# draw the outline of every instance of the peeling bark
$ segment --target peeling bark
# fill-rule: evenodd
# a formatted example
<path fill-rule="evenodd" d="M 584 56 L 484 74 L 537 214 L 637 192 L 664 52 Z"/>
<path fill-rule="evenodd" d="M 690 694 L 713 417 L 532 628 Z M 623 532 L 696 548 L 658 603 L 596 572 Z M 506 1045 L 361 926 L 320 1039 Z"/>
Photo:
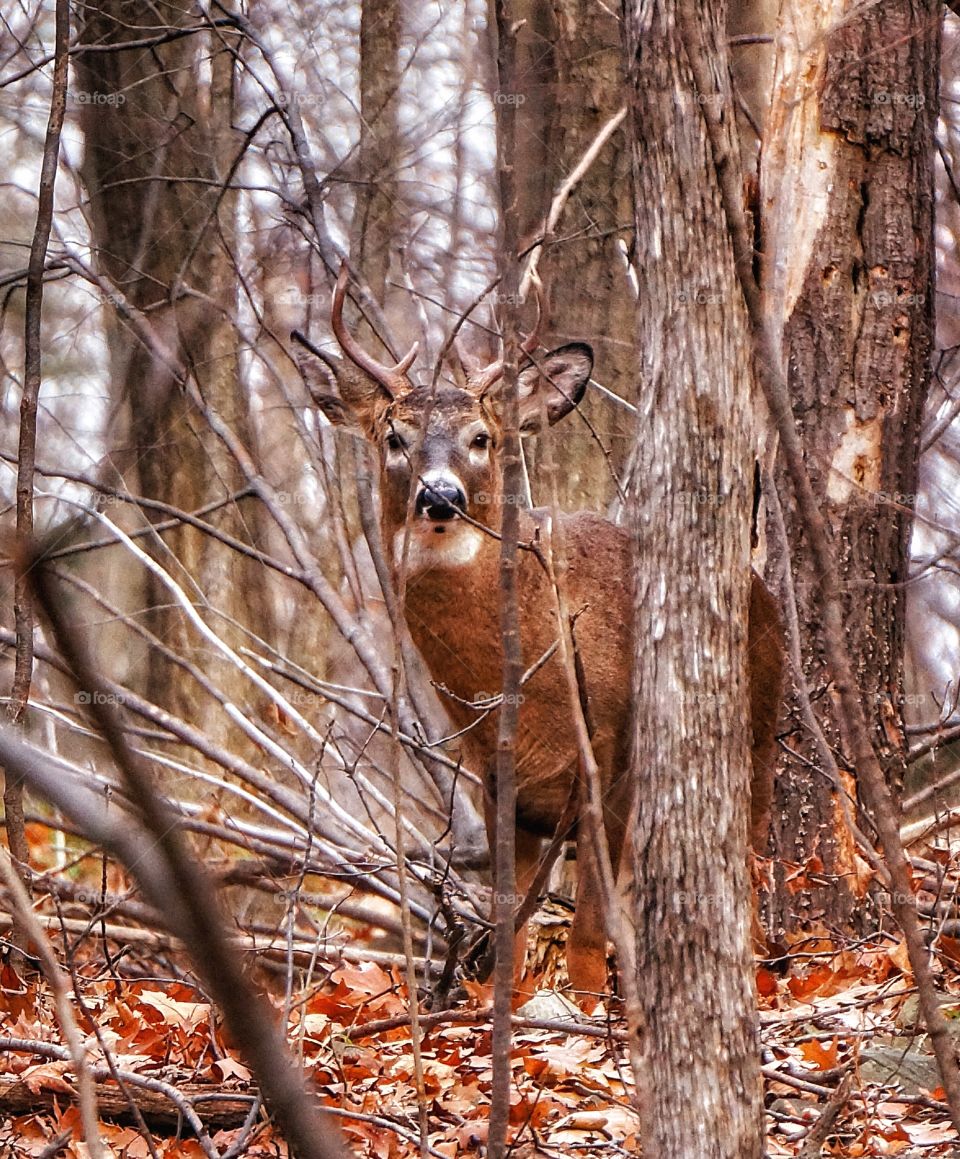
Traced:
<path fill-rule="evenodd" d="M 836 0 L 828 6 L 787 5 L 781 16 L 774 96 L 765 138 L 762 171 L 763 285 L 769 318 L 783 336 L 782 353 L 811 478 L 833 535 L 844 585 L 847 642 L 889 784 L 898 788 L 904 771 L 902 731 L 905 578 L 917 480 L 918 430 L 929 379 L 933 323 L 933 136 L 936 124 L 941 7 L 935 4 L 900 0 L 865 6 Z M 834 785 L 807 762 L 820 763 L 794 704 L 785 741 L 799 755 L 783 762 L 774 812 L 774 886 L 765 906 L 768 926 L 775 939 L 797 931 L 856 928 L 862 914 L 854 841 L 843 819 Z M 832 707 L 813 581 L 795 510 L 785 507 L 804 641 L 804 676 L 826 735 L 845 768 Z M 817 873 L 801 893 L 786 885 L 797 865 L 816 865 Z"/>

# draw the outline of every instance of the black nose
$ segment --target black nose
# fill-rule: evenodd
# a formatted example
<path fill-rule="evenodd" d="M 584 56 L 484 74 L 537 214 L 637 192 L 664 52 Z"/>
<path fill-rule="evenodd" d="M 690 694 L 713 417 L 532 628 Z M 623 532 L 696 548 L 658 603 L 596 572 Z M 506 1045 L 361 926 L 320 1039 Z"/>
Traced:
<path fill-rule="evenodd" d="M 417 516 L 424 515 L 429 519 L 435 521 L 446 521 L 454 518 L 458 512 L 466 511 L 466 498 L 460 487 L 453 483 L 439 480 L 421 486 L 417 494 L 415 507 Z"/>

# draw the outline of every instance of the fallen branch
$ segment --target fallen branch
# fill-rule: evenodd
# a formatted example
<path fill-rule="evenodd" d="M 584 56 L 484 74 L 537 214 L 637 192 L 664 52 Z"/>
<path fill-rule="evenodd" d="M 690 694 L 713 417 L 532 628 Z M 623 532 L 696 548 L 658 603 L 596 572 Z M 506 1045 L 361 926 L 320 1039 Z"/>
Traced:
<path fill-rule="evenodd" d="M 222 1126 L 240 1125 L 254 1096 L 221 1093 L 211 1096 L 210 1088 L 194 1084 L 173 1085 L 164 1081 L 120 1068 L 117 1072 L 129 1088 L 135 1088 L 137 1105 L 146 1118 L 175 1127 L 181 1119 L 186 1121 L 210 1159 L 218 1159 L 219 1155 L 193 1105 L 195 1098 L 217 1104 L 219 1114 L 206 1116 Z M 2 1075 L 0 1079 L 0 1107 L 15 1113 L 35 1112 L 38 1106 L 52 1107 L 63 1098 L 63 1087 L 59 1084 L 37 1090 L 20 1076 Z M 130 1114 L 126 1097 L 113 1081 L 110 1068 L 103 1063 L 88 1068 L 96 1084 L 96 1093 L 100 1114 L 107 1117 L 121 1117 Z M 15 1038 L 0 1037 L 0 1051 L 28 1054 L 63 1062 L 71 1062 L 69 1049 L 54 1043 Z M 63 1083 L 70 1082 L 64 1074 Z"/>
<path fill-rule="evenodd" d="M 820 1159 L 821 1150 L 839 1115 L 849 1100 L 854 1076 L 849 1073 L 842 1081 L 836 1091 L 828 1101 L 816 1123 L 810 1128 L 803 1145 L 796 1159 Z"/>

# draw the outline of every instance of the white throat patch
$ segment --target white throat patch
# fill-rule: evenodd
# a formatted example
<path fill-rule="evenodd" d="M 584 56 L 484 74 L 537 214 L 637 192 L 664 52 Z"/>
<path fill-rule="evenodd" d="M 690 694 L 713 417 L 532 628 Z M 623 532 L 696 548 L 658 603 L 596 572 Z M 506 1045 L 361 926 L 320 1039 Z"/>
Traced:
<path fill-rule="evenodd" d="M 408 575 L 417 575 L 429 569 L 439 567 L 456 568 L 468 566 L 475 560 L 483 543 L 484 533 L 459 518 L 442 523 L 418 519 L 409 529 L 407 563 Z M 400 566 L 404 545 L 405 529 L 401 528 L 394 535 L 393 546 L 393 557 L 395 568 Z"/>

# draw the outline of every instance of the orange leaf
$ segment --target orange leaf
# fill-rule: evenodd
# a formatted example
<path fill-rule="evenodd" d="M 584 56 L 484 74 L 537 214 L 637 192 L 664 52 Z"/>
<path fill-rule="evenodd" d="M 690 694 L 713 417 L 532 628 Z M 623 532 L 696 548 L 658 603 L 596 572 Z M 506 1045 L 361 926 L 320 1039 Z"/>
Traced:
<path fill-rule="evenodd" d="M 787 985 L 791 993 L 797 998 L 809 998 L 816 995 L 822 995 L 830 992 L 829 986 L 836 980 L 835 972 L 827 966 L 813 967 L 805 975 L 796 975 L 789 978 Z"/>
<path fill-rule="evenodd" d="M 936 942 L 936 949 L 946 958 L 956 963 L 960 963 L 960 939 L 955 938 L 941 933 Z"/>
<path fill-rule="evenodd" d="M 820 1070 L 831 1070 L 838 1066 L 838 1043 L 836 1037 L 828 1047 L 816 1039 L 801 1044 L 800 1048 L 803 1058 L 812 1063 Z"/>
<path fill-rule="evenodd" d="M 234 1058 L 228 1056 L 212 1062 L 212 1069 L 217 1072 L 221 1081 L 226 1081 L 230 1079 L 235 1079 L 242 1083 L 248 1083 L 251 1079 L 251 1072 L 244 1065 Z"/>
<path fill-rule="evenodd" d="M 51 1090 L 71 1095 L 75 1092 L 73 1086 L 62 1077 L 64 1072 L 71 1064 L 64 1062 L 57 1061 L 40 1064 L 30 1067 L 21 1074 L 20 1079 L 33 1093 L 38 1093 L 42 1090 Z"/>
<path fill-rule="evenodd" d="M 763 967 L 757 969 L 756 975 L 758 992 L 761 997 L 770 997 L 776 994 L 778 989 L 778 979 L 771 971 Z"/>
<path fill-rule="evenodd" d="M 210 1022 L 211 1008 L 208 1003 L 178 1001 L 169 997 L 162 991 L 144 991 L 141 996 L 142 1005 L 155 1010 L 161 1014 L 163 1021 L 169 1024 L 193 1029 Z"/>

